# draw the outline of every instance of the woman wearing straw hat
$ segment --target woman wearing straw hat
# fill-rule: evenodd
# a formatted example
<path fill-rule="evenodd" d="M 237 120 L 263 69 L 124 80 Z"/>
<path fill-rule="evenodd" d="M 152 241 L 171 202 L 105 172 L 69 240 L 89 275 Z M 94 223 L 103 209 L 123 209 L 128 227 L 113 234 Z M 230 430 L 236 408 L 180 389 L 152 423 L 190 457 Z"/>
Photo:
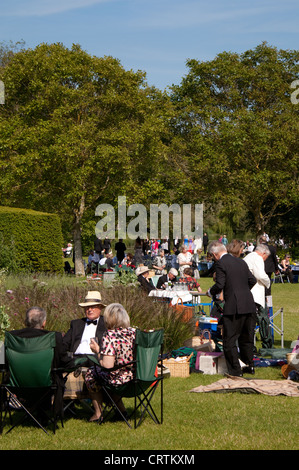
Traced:
<path fill-rule="evenodd" d="M 142 289 L 147 293 L 149 293 L 151 290 L 156 289 L 152 283 L 148 280 L 149 274 L 149 268 L 146 266 L 139 266 L 136 270 L 135 272 L 138 280 Z"/>
<path fill-rule="evenodd" d="M 63 343 L 66 350 L 77 357 L 82 356 L 86 356 L 86 354 L 94 354 L 90 348 L 90 338 L 96 338 L 100 345 L 103 334 L 106 329 L 102 313 L 103 309 L 107 306 L 102 301 L 100 292 L 96 291 L 89 291 L 86 295 L 84 302 L 78 304 L 80 307 L 84 308 L 85 317 L 71 321 L 70 328 L 65 335 L 63 339 Z"/>

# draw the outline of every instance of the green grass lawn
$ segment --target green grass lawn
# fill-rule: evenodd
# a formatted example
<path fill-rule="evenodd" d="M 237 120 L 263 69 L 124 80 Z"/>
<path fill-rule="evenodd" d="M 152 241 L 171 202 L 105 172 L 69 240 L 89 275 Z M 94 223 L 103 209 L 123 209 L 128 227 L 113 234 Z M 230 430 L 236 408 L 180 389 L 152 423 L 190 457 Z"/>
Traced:
<path fill-rule="evenodd" d="M 168 378 L 164 380 L 164 421 L 162 425 L 155 425 L 148 417 L 137 430 L 130 430 L 125 423 L 106 423 L 102 426 L 88 422 L 89 415 L 79 408 L 80 418 L 75 419 L 67 415 L 63 429 L 60 424 L 55 435 L 51 434 L 47 435 L 35 427 L 26 425 L 15 429 L 8 435 L 3 434 L 0 438 L 0 449 L 5 450 L 105 450 L 109 451 L 128 450 L 168 451 L 173 450 L 185 451 L 190 450 L 298 450 L 298 431 L 299 399 L 282 396 L 272 397 L 260 394 L 248 394 L 236 392 L 228 393 L 190 393 L 191 389 L 200 385 L 213 383 L 223 377 L 219 375 L 206 375 L 192 373 L 188 378 Z M 272 289 L 274 312 L 282 307 L 284 311 L 284 346 L 289 347 L 299 334 L 299 284 L 275 284 Z M 255 378 L 284 380 L 280 367 L 256 368 Z M 211 279 L 202 278 L 201 283 L 204 291 L 212 284 Z M 275 333 L 275 347 L 280 349 L 280 336 Z M 280 327 L 280 317 L 275 321 Z M 154 401 L 158 404 L 158 396 Z M 130 401 L 126 404 L 130 408 Z"/>

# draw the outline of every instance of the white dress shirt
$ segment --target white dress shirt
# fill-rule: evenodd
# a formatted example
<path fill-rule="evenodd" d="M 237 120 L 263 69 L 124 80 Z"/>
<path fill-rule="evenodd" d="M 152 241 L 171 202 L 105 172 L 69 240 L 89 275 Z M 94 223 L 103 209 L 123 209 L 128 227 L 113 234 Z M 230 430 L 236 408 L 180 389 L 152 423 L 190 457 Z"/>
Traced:
<path fill-rule="evenodd" d="M 77 349 L 74 354 L 93 354 L 93 353 L 90 348 L 90 342 L 91 338 L 95 338 L 96 334 L 97 324 L 90 323 L 90 324 L 86 323 L 85 326 L 81 340 L 81 341 Z"/>

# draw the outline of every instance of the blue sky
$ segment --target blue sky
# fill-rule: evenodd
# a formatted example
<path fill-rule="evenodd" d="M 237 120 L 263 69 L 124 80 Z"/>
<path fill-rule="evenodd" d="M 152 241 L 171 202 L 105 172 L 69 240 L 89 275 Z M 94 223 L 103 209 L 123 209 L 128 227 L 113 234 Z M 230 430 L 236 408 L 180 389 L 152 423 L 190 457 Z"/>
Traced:
<path fill-rule="evenodd" d="M 254 48 L 264 40 L 280 49 L 298 49 L 299 15 L 299 0 L 105 0 L 10 0 L 5 2 L 1 0 L 1 27 L 0 42 L 19 41 L 24 39 L 26 47 L 35 48 L 38 44 L 61 42 L 67 47 L 71 47 L 73 43 L 79 44 L 86 52 L 99 57 L 110 55 L 119 59 L 125 70 L 142 70 L 146 72 L 148 83 L 162 89 L 181 82 L 182 77 L 187 74 L 186 59 L 193 58 L 202 61 L 211 60 L 219 53 L 225 50 L 239 53 Z"/>

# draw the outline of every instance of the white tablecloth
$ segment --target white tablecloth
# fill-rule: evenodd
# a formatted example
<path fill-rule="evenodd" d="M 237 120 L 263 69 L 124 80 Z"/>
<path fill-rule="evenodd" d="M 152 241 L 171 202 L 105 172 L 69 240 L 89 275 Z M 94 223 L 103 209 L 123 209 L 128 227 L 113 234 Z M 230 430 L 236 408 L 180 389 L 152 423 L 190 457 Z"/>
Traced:
<path fill-rule="evenodd" d="M 187 303 L 192 302 L 193 298 L 192 294 L 190 291 L 184 290 L 174 291 L 176 290 L 163 290 L 157 289 L 159 290 L 152 290 L 149 294 L 149 296 L 154 297 L 165 298 L 169 298 L 172 305 L 176 305 L 177 301 L 182 298 L 183 303 Z M 200 296 L 196 295 L 196 300 L 199 304 L 200 302 Z"/>

